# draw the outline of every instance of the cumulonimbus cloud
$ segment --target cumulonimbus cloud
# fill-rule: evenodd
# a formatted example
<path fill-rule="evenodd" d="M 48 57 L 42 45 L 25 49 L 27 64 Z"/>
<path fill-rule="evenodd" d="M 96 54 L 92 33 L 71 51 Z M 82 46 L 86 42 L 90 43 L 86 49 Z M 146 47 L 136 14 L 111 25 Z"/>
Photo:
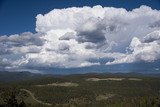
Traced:
<path fill-rule="evenodd" d="M 90 7 L 86 6 L 82 7 L 74 7 L 63 9 L 55 9 L 44 15 L 40 14 L 36 17 L 36 28 L 37 33 L 33 34 L 29 32 L 26 33 L 7 36 L 0 36 L 0 68 L 11 68 L 44 67 L 62 67 L 66 68 L 75 67 L 81 67 L 95 65 L 100 65 L 99 59 L 103 58 L 107 59 L 114 59 L 111 61 L 106 63 L 106 65 L 113 64 L 127 63 L 131 63 L 139 61 L 152 61 L 160 59 L 160 19 L 160 10 L 155 10 L 147 6 L 142 6 L 131 11 L 128 11 L 123 8 L 105 7 L 99 6 Z M 94 63 L 91 59 L 97 60 Z"/>

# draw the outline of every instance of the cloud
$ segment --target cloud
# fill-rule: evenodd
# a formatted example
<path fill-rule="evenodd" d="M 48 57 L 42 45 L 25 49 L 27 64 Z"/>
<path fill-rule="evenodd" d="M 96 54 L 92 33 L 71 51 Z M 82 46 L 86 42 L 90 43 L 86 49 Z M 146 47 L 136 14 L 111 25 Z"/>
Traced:
<path fill-rule="evenodd" d="M 0 38 L 0 42 L 11 46 L 21 46 L 26 45 L 24 46 L 31 45 L 35 45 L 39 46 L 43 45 L 43 42 L 41 38 L 40 40 L 40 35 L 38 34 L 33 34 L 30 32 L 25 32 L 19 35 L 18 34 L 7 36 L 1 36 Z"/>
<path fill-rule="evenodd" d="M 65 40 L 76 39 L 76 35 L 72 32 L 68 32 L 66 33 L 62 36 L 58 39 L 60 40 Z"/>
<path fill-rule="evenodd" d="M 31 52 L 39 52 L 37 51 L 41 48 L 39 47 L 42 46 L 44 41 L 42 41 L 44 40 L 40 38 L 41 36 L 41 34 L 33 34 L 30 32 L 25 32 L 19 35 L 18 34 L 7 36 L 0 36 L 0 45 L 1 49 L 0 54 L 8 54 L 20 52 L 24 53 Z"/>
<path fill-rule="evenodd" d="M 139 62 L 143 61 L 144 62 L 152 62 L 156 60 L 159 60 L 160 58 L 160 31 L 154 31 L 147 35 L 143 38 L 143 41 L 141 41 L 136 37 L 133 38 L 130 44 L 129 49 L 130 53 L 125 55 L 125 56 L 122 57 L 117 59 L 112 62 L 105 63 L 108 65 L 113 64 L 128 63 Z"/>
<path fill-rule="evenodd" d="M 150 42 L 156 41 L 160 41 L 160 31 L 156 31 L 152 32 L 146 36 L 144 37 L 143 41 L 147 43 Z"/>
<path fill-rule="evenodd" d="M 28 32 L 7 36 L 0 36 L 0 48 L 3 50 L 0 50 L 0 66 L 4 66 L 6 68 L 25 68 L 48 67 L 71 68 L 99 65 L 104 64 L 104 63 L 101 63 L 101 59 L 106 59 L 105 63 L 109 66 L 109 64 L 132 63 L 141 61 L 148 62 L 152 61 L 159 60 L 160 53 L 158 49 L 160 48 L 160 28 L 159 24 L 160 10 L 154 10 L 147 6 L 142 6 L 131 11 L 122 8 L 106 7 L 99 6 L 90 7 L 86 6 L 82 7 L 74 7 L 63 9 L 55 9 L 44 15 L 40 14 L 36 17 L 36 32 L 35 34 Z"/>

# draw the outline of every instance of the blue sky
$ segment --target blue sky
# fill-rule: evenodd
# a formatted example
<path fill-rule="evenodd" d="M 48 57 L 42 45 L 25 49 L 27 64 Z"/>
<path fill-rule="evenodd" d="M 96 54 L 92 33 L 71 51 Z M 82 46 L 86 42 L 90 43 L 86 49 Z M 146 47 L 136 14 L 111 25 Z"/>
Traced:
<path fill-rule="evenodd" d="M 154 9 L 160 9 L 160 0 L 0 0 L 0 35 L 7 35 L 20 33 L 28 31 L 33 32 L 35 32 L 35 23 L 36 19 L 35 18 L 39 13 L 43 14 L 47 13 L 55 8 L 64 8 L 76 6 L 76 7 L 88 6 L 101 5 L 105 7 L 113 7 L 124 8 L 128 10 L 132 10 L 132 9 L 140 7 L 142 5 L 146 5 L 151 7 Z"/>

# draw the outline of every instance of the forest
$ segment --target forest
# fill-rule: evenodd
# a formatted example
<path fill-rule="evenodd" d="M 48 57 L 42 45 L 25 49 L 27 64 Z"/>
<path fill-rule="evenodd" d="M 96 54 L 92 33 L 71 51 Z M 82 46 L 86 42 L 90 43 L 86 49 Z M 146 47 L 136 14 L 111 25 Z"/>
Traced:
<path fill-rule="evenodd" d="M 96 73 L 67 75 L 46 75 L 27 73 L 12 73 L 12 76 L 9 72 L 2 76 L 6 76 L 7 79 L 11 76 L 9 81 L 3 81 L 3 79 L 0 80 L 0 107 L 160 107 L 160 77 L 155 75 L 136 74 L 132 73 L 128 73 L 124 74 L 118 73 L 113 74 L 109 73 L 105 73 L 97 74 Z M 18 76 L 22 76 L 23 74 L 23 79 Z M 16 79 L 19 77 L 21 79 Z"/>

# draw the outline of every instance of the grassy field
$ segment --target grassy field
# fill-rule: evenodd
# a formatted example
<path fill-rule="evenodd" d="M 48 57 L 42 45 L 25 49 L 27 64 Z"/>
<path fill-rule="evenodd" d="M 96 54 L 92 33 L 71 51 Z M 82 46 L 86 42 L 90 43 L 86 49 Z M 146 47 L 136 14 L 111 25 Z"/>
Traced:
<path fill-rule="evenodd" d="M 141 75 L 121 74 L 81 74 L 77 75 L 57 76 L 47 76 L 35 79 L 20 81 L 5 83 L 6 84 L 1 83 L 0 86 L 1 93 L 9 87 L 15 87 L 21 90 L 22 91 L 26 92 L 27 96 L 24 101 L 25 102 L 27 107 L 160 107 L 160 77 L 148 76 Z M 3 107 L 4 102 L 3 102 L 2 98 L 0 98 L 0 102 Z"/>

